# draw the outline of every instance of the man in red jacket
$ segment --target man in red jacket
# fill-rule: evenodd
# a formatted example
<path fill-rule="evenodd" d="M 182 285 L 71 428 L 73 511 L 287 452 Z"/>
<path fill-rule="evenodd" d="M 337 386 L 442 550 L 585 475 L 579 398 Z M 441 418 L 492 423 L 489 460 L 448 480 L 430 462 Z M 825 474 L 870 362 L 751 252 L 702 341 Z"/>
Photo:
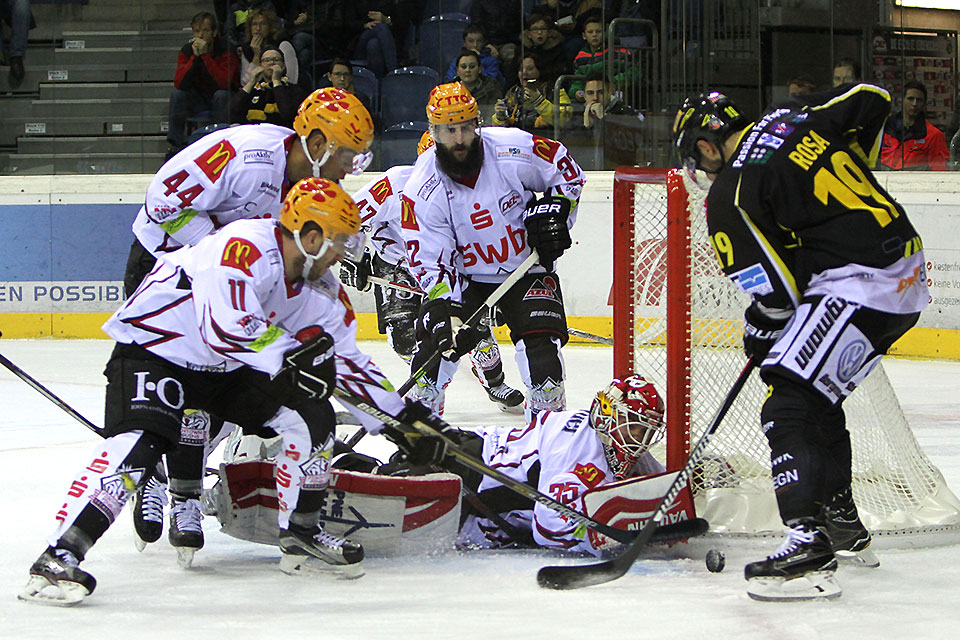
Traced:
<path fill-rule="evenodd" d="M 227 107 L 229 100 L 229 92 L 239 86 L 239 63 L 236 54 L 230 50 L 225 40 L 220 36 L 217 18 L 210 12 L 200 12 L 194 16 L 191 22 L 194 37 L 179 51 L 174 81 L 175 89 L 171 95 L 169 109 L 169 125 L 167 139 L 175 152 L 186 145 L 185 125 L 189 116 L 209 110 L 213 122 L 227 122 Z"/>
<path fill-rule="evenodd" d="M 902 112 L 890 118 L 887 122 L 884 130 L 880 160 L 883 167 L 891 169 L 931 170 L 945 171 L 949 153 L 943 132 L 925 120 L 924 112 L 927 98 L 926 87 L 918 81 L 912 80 L 905 83 L 905 89 Z"/>

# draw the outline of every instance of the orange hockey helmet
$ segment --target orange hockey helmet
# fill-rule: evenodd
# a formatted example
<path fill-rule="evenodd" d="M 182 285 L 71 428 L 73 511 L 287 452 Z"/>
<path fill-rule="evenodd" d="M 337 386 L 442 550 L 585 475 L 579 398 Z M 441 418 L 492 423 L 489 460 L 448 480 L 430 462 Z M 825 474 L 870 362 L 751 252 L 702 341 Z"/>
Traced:
<path fill-rule="evenodd" d="M 435 86 L 430 92 L 426 109 L 427 120 L 431 125 L 441 124 L 455 124 L 479 117 L 479 110 L 477 102 L 468 89 L 458 81 Z"/>
<path fill-rule="evenodd" d="M 360 232 L 360 212 L 352 198 L 337 184 L 324 178 L 307 178 L 296 183 L 288 192 L 284 201 L 279 221 L 288 231 L 292 232 L 299 248 L 307 256 L 310 263 L 325 251 L 328 247 L 332 247 L 342 255 L 352 259 L 358 259 L 363 249 L 364 236 Z M 300 234 L 306 222 L 313 222 L 320 226 L 324 239 L 323 249 L 315 256 L 311 256 L 304 251 L 300 241 Z"/>
<path fill-rule="evenodd" d="M 352 167 L 351 173 L 355 175 L 361 173 L 369 165 L 373 155 L 370 150 L 374 135 L 373 121 L 367 109 L 355 95 L 347 91 L 333 87 L 326 87 L 313 92 L 299 106 L 293 125 L 306 152 L 306 140 L 312 131 L 320 130 L 328 142 L 324 155 L 318 160 L 311 159 L 314 169 L 314 176 L 319 178 L 319 166 L 323 165 L 332 154 L 339 152 L 347 154 L 348 166 Z"/>
<path fill-rule="evenodd" d="M 426 130 L 423 134 L 418 142 L 417 146 L 417 150 L 418 156 L 430 148 L 434 146 L 435 142 L 429 130 Z"/>

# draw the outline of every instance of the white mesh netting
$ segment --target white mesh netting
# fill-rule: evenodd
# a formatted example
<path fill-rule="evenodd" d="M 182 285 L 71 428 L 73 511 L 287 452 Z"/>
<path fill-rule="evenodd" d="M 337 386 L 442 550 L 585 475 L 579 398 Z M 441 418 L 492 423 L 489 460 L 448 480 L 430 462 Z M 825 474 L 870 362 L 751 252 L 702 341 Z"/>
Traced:
<path fill-rule="evenodd" d="M 927 534 L 925 544 L 956 539 L 960 536 L 960 503 L 947 487 L 943 477 L 921 450 L 903 414 L 894 391 L 881 365 L 874 370 L 844 404 L 853 447 L 853 491 L 865 526 L 881 535 Z M 755 373 L 711 440 L 704 459 L 691 482 L 698 511 L 720 534 L 777 535 L 782 531 L 770 474 L 769 447 L 761 432 L 759 414 L 766 389 Z M 704 208 L 706 189 L 684 175 L 691 215 L 689 256 L 691 273 L 691 362 L 690 441 L 695 442 L 706 428 L 745 362 L 741 347 L 742 314 L 750 299 L 722 274 L 708 241 Z M 664 390 L 666 383 L 666 286 L 667 189 L 661 184 L 636 183 L 633 192 L 632 264 L 617 269 L 629 269 L 633 285 L 634 330 L 632 344 L 635 369 Z M 665 457 L 662 447 L 655 455 Z"/>

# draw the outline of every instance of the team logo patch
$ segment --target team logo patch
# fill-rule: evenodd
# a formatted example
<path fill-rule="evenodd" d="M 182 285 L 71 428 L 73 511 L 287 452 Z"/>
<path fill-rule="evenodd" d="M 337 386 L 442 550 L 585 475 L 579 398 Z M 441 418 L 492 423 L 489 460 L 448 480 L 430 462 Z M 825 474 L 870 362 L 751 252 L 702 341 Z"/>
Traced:
<path fill-rule="evenodd" d="M 527 161 L 531 159 L 531 155 L 523 150 L 521 147 L 508 145 L 509 146 L 497 146 L 496 149 L 497 159 L 515 160 L 525 160 Z"/>
<path fill-rule="evenodd" d="M 258 248 L 246 239 L 233 237 L 228 241 L 221 259 L 221 265 L 238 269 L 248 276 L 252 278 L 251 266 L 261 257 L 261 253 Z"/>
<path fill-rule="evenodd" d="M 441 180 L 439 174 L 434 174 L 422 185 L 417 194 L 422 200 L 427 200 L 436 188 L 441 184 Z"/>
<path fill-rule="evenodd" d="M 592 463 L 582 464 L 578 463 L 572 473 L 577 476 L 585 486 L 591 489 L 602 483 L 605 478 L 605 474 Z"/>
<path fill-rule="evenodd" d="M 371 195 L 378 205 L 382 205 L 389 196 L 393 193 L 389 178 L 385 177 L 373 185 L 369 190 Z"/>
<path fill-rule="evenodd" d="M 771 132 L 779 136 L 787 136 L 793 132 L 795 128 L 792 126 L 783 122 L 777 122 L 770 128 Z"/>
<path fill-rule="evenodd" d="M 769 278 L 761 264 L 757 263 L 740 271 L 730 274 L 730 278 L 745 292 L 752 295 L 765 295 L 770 293 L 774 290 Z"/>
<path fill-rule="evenodd" d="M 274 164 L 273 152 L 271 150 L 263 149 L 252 149 L 244 151 L 243 160 L 244 164 Z"/>
<path fill-rule="evenodd" d="M 522 197 L 520 193 L 513 189 L 509 194 L 501 198 L 499 202 L 500 212 L 504 213 L 508 210 L 522 203 Z"/>
<path fill-rule="evenodd" d="M 401 226 L 403 229 L 419 231 L 419 227 L 416 218 L 414 210 L 414 204 L 412 200 L 401 193 Z"/>
<path fill-rule="evenodd" d="M 228 140 L 220 140 L 195 159 L 195 163 L 212 183 L 215 183 L 221 176 L 228 163 L 238 155 L 235 150 Z"/>
<path fill-rule="evenodd" d="M 758 139 L 757 144 L 775 149 L 778 149 L 784 143 L 784 139 L 768 133 L 762 133 Z"/>
<path fill-rule="evenodd" d="M 544 299 L 558 301 L 557 288 L 557 282 L 553 277 L 548 275 L 537 279 L 530 287 L 524 296 L 523 300 L 536 299 Z"/>
<path fill-rule="evenodd" d="M 560 143 L 554 140 L 533 135 L 533 151 L 534 155 L 552 164 L 560 147 Z"/>
<path fill-rule="evenodd" d="M 856 340 L 847 345 L 843 350 L 839 357 L 839 361 L 837 365 L 837 375 L 842 383 L 848 383 L 857 373 L 861 367 L 867 352 L 867 347 L 866 343 L 860 340 Z"/>

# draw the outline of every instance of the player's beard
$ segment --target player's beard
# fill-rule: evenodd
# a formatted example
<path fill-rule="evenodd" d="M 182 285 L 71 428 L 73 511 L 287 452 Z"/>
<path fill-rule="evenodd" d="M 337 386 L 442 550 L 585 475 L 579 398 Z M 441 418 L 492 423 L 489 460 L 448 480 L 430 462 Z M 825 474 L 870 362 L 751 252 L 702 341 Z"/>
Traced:
<path fill-rule="evenodd" d="M 457 160 L 453 153 L 458 147 L 450 149 L 440 144 L 436 144 L 436 156 L 440 169 L 452 179 L 458 180 L 470 175 L 477 174 L 480 170 L 482 163 L 482 150 L 481 141 L 478 134 L 469 145 L 467 154 L 462 161 Z"/>

